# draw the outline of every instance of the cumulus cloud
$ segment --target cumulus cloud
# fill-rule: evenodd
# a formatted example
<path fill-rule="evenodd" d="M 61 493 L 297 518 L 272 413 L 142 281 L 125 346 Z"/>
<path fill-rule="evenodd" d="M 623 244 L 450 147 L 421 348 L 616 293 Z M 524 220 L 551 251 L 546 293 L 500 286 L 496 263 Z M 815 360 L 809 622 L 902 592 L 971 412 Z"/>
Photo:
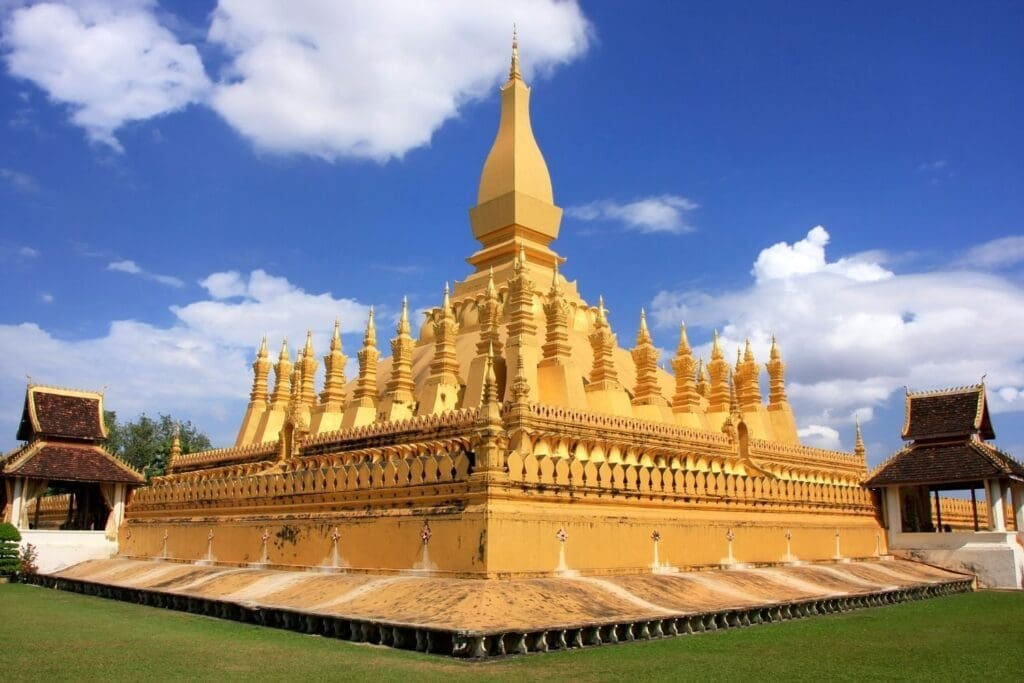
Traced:
<path fill-rule="evenodd" d="M 659 292 L 650 310 L 657 324 L 675 327 L 681 319 L 691 326 L 720 329 L 726 349 L 736 348 L 749 336 L 759 359 L 766 359 L 772 334 L 776 334 L 789 368 L 788 389 L 803 429 L 820 444 L 829 436 L 818 427 L 849 426 L 858 415 L 864 422 L 874 415 L 869 409 L 881 406 L 905 386 L 922 389 L 976 383 L 986 372 L 993 411 L 1024 410 L 1024 400 L 1017 391 L 1024 386 L 1024 325 L 1024 289 L 1017 283 L 995 275 L 954 268 L 922 273 L 897 273 L 862 257 L 827 260 L 828 231 L 818 226 L 796 243 L 780 243 L 762 250 L 753 268 L 754 282 L 745 289 L 721 292 L 700 291 Z M 707 343 L 696 350 L 707 357 Z"/>
<path fill-rule="evenodd" d="M 822 225 L 811 229 L 805 238 L 792 244 L 781 242 L 762 250 L 754 264 L 752 273 L 758 281 L 787 278 L 823 272 L 835 273 L 854 280 L 866 282 L 890 278 L 893 274 L 879 264 L 856 257 L 844 258 L 832 263 L 826 262 L 825 248 L 831 237 Z"/>
<path fill-rule="evenodd" d="M 284 335 L 290 338 L 292 354 L 304 340 L 307 325 L 313 324 L 316 353 L 325 354 L 334 319 L 339 317 L 343 332 L 362 331 L 368 307 L 350 299 L 336 298 L 329 293 L 310 294 L 283 278 L 256 271 L 246 276 L 238 275 L 245 288 L 240 300 L 204 299 L 173 307 L 174 322 L 165 327 L 132 320 L 112 321 L 105 335 L 82 339 L 65 339 L 33 322 L 0 326 L 0 382 L 0 401 L 4 405 L 20 405 L 26 372 L 37 382 L 97 389 L 106 385 L 107 406 L 125 415 L 164 412 L 191 419 L 208 431 L 217 443 L 227 446 L 233 439 L 243 411 L 251 381 L 250 364 L 261 335 L 268 333 L 274 352 Z M 17 416 L 9 411 L 0 417 L 0 430 L 9 437 L 15 433 Z"/>
<path fill-rule="evenodd" d="M 146 119 L 178 110 L 203 99 L 210 85 L 196 46 L 180 43 L 173 33 L 159 23 L 154 12 L 156 5 L 152 0 L 122 0 L 113 2 L 93 1 L 66 3 L 47 2 L 19 8 L 12 12 L 4 25 L 3 38 L 7 68 L 12 75 L 31 81 L 47 92 L 51 100 L 69 106 L 73 123 L 85 129 L 89 138 L 117 150 L 122 150 L 114 132 L 127 122 Z"/>
<path fill-rule="evenodd" d="M 1000 268 L 1015 265 L 1024 261 L 1024 236 L 1018 235 L 1012 235 L 983 243 L 970 248 L 960 261 L 961 265 L 969 267 L 990 268 Z"/>
<path fill-rule="evenodd" d="M 465 104 L 492 94 L 508 69 L 510 29 L 516 20 L 525 29 L 520 39 L 526 76 L 549 71 L 582 55 L 590 41 L 591 27 L 575 0 L 524 0 L 500 3 L 452 0 L 441 3 L 343 0 L 221 0 L 212 14 L 205 41 L 228 59 L 214 85 L 208 78 L 197 47 L 178 38 L 168 27 L 181 23 L 174 16 L 159 12 L 155 0 L 57 0 L 19 8 L 10 13 L 2 34 L 10 74 L 36 83 L 53 101 L 69 106 L 73 123 L 84 128 L 90 138 L 120 151 L 115 133 L 125 122 L 143 120 L 199 103 L 210 106 L 260 150 L 286 154 L 307 154 L 331 160 L 346 156 L 384 161 L 429 143 L 433 133 Z"/>
<path fill-rule="evenodd" d="M 840 438 L 839 433 L 836 429 L 823 425 L 811 424 L 804 428 L 798 430 L 798 435 L 802 443 L 815 447 L 833 450 L 838 450 L 842 449 L 842 444 Z"/>
<path fill-rule="evenodd" d="M 42 302 L 48 304 L 53 303 L 55 299 L 51 293 L 43 291 L 39 293 L 39 297 Z"/>
<path fill-rule="evenodd" d="M 625 204 L 609 200 L 599 200 L 582 205 L 566 208 L 566 214 L 577 219 L 587 221 L 607 221 L 621 223 L 628 229 L 643 233 L 670 233 L 677 234 L 691 232 L 695 229 L 687 220 L 687 214 L 700 207 L 697 203 L 687 198 L 671 194 L 666 194 L 639 199 Z"/>
<path fill-rule="evenodd" d="M 174 276 L 151 273 L 142 268 L 134 260 L 122 260 L 109 263 L 106 270 L 121 272 L 141 277 L 145 279 L 151 280 L 170 287 L 179 288 L 183 287 L 185 283 L 179 278 Z"/>
<path fill-rule="evenodd" d="M 428 143 L 432 135 L 463 103 L 489 95 L 507 72 L 509 35 L 514 20 L 524 29 L 520 41 L 527 74 L 568 62 L 586 50 L 590 28 L 576 2 L 537 1 L 482 4 L 473 0 L 426 3 L 386 0 L 375 2 L 273 2 L 269 0 L 222 0 L 214 13 L 207 40 L 223 48 L 231 60 L 212 96 L 212 106 L 233 126 L 262 149 L 282 153 L 303 153 L 330 159 L 344 156 L 386 160 Z"/>
<path fill-rule="evenodd" d="M 39 251 L 33 247 L 27 246 L 21 246 L 17 252 L 19 256 L 25 259 L 36 259 L 39 255 Z"/>

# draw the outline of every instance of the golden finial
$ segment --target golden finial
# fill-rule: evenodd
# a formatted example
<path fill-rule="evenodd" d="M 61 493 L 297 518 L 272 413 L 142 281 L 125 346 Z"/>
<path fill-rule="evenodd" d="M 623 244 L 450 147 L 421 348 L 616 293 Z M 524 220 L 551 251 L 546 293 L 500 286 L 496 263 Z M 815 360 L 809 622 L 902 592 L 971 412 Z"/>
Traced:
<path fill-rule="evenodd" d="M 404 334 L 409 334 L 410 330 L 410 325 L 408 317 L 408 301 L 407 296 L 403 296 L 401 312 L 399 322 L 396 329 L 397 334 L 401 335 Z"/>
<path fill-rule="evenodd" d="M 713 343 L 711 352 L 711 356 L 712 360 L 723 359 L 723 353 L 720 346 L 719 337 L 717 329 L 715 329 L 713 335 Z"/>
<path fill-rule="evenodd" d="M 312 358 L 313 354 L 313 348 L 312 333 L 311 329 L 307 329 L 307 335 L 305 345 L 304 354 L 302 355 Z"/>
<path fill-rule="evenodd" d="M 451 307 L 449 285 L 447 281 L 444 286 L 442 306 L 443 312 L 448 312 Z"/>
<path fill-rule="evenodd" d="M 645 309 L 642 306 L 640 316 L 640 324 L 637 339 L 638 344 L 651 341 L 651 337 L 649 331 L 646 319 Z"/>
<path fill-rule="evenodd" d="M 744 362 L 754 362 L 755 359 L 754 356 L 749 338 L 745 341 Z"/>
<path fill-rule="evenodd" d="M 677 351 L 677 355 L 682 355 L 691 351 L 687 335 L 685 323 L 681 322 L 680 327 L 680 336 Z"/>
<path fill-rule="evenodd" d="M 608 324 L 606 315 L 607 311 L 604 305 L 603 295 L 599 295 L 599 300 L 597 308 L 597 319 L 596 321 L 598 326 L 607 326 Z"/>
<path fill-rule="evenodd" d="M 258 358 L 265 358 L 268 356 L 267 343 L 267 336 L 268 335 L 264 334 L 261 341 L 257 354 Z"/>
<path fill-rule="evenodd" d="M 559 280 L 559 270 L 557 261 L 556 261 L 553 268 L 553 273 L 550 294 L 557 294 L 561 292 Z"/>
<path fill-rule="evenodd" d="M 867 452 L 863 441 L 861 427 L 859 419 L 859 416 L 855 416 L 856 434 L 854 453 L 862 457 Z"/>
<path fill-rule="evenodd" d="M 494 283 L 493 272 L 493 265 L 489 267 L 488 276 L 488 280 L 486 289 L 486 293 L 488 298 L 496 298 L 497 294 L 496 287 Z"/>
<path fill-rule="evenodd" d="M 368 320 L 364 337 L 364 346 L 376 346 L 376 333 L 374 319 L 374 307 L 371 305 L 368 312 Z"/>
<path fill-rule="evenodd" d="M 288 350 L 288 344 L 287 337 L 284 337 L 279 357 L 279 361 L 290 361 L 290 354 Z"/>
<path fill-rule="evenodd" d="M 332 338 L 330 348 L 331 352 L 337 351 L 341 352 L 342 346 L 340 331 L 340 320 L 337 316 L 334 323 Z"/>
<path fill-rule="evenodd" d="M 519 61 L 517 29 L 515 23 L 513 29 L 512 52 L 509 76 L 509 80 L 522 80 Z"/>
<path fill-rule="evenodd" d="M 780 359 L 781 355 L 780 351 L 777 344 L 776 337 L 773 335 L 772 337 L 770 355 L 771 360 L 776 360 Z"/>

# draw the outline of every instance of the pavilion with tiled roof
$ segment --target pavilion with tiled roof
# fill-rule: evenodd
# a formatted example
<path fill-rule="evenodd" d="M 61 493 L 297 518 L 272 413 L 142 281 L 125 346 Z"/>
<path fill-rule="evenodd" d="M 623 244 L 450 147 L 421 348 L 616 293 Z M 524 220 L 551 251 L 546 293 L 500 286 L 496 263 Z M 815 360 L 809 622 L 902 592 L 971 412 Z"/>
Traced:
<path fill-rule="evenodd" d="M 27 388 L 23 412 L 17 435 L 26 444 L 0 457 L 0 478 L 4 481 L 0 491 L 3 519 L 22 529 L 38 528 L 44 492 L 52 486 L 67 491 L 66 515 L 59 525 L 61 529 L 104 531 L 112 537 L 123 518 L 125 503 L 130 489 L 145 482 L 142 475 L 106 451 L 102 444 L 108 436 L 103 420 L 103 397 L 101 393 L 31 385 Z"/>
<path fill-rule="evenodd" d="M 976 548 L 983 543 L 1009 544 L 1012 556 L 1019 555 L 1009 531 L 1024 531 L 1024 464 L 987 441 L 995 438 L 986 398 L 985 385 L 981 384 L 971 386 L 933 391 L 907 393 L 905 418 L 902 437 L 908 444 L 885 461 L 869 475 L 864 486 L 882 492 L 884 514 L 891 548 L 926 549 L 953 552 L 969 544 Z M 956 523 L 948 517 L 943 521 L 943 510 L 951 511 L 956 503 L 966 506 L 967 501 L 940 497 L 940 492 L 961 491 L 971 493 L 967 527 L 955 531 L 973 530 L 973 534 L 931 532 L 954 532 Z M 985 504 L 979 514 L 978 490 L 984 491 Z M 1021 568 L 1017 567 L 1017 588 L 1020 584 Z"/>

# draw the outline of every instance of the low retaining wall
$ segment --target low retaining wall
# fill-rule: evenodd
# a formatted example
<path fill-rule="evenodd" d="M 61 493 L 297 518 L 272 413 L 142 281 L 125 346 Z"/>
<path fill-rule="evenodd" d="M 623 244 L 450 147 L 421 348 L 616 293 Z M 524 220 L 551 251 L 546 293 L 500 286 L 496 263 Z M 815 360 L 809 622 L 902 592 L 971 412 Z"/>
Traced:
<path fill-rule="evenodd" d="M 527 632 L 478 632 L 425 628 L 417 625 L 350 618 L 194 596 L 157 590 L 126 587 L 54 576 L 38 575 L 32 581 L 38 585 L 90 595 L 300 632 L 449 656 L 478 658 L 587 647 L 641 640 L 646 640 L 771 623 L 972 591 L 974 579 L 968 578 L 927 585 L 835 597 L 784 602 L 753 607 L 674 615 L 653 619 L 584 624 Z"/>

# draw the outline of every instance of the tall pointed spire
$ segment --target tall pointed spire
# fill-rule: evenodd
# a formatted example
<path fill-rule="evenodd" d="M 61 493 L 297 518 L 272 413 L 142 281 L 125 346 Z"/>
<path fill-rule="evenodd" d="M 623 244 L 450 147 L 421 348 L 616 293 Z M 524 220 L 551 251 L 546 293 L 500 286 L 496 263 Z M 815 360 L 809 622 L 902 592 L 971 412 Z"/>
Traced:
<path fill-rule="evenodd" d="M 315 393 L 315 376 L 318 363 L 316 359 L 313 347 L 312 331 L 308 330 L 302 357 L 302 362 L 300 370 L 302 379 L 300 396 L 299 397 L 302 404 L 308 408 L 313 407 L 316 403 L 317 397 Z"/>
<path fill-rule="evenodd" d="M 432 325 L 434 333 L 434 354 L 429 366 L 429 374 L 422 392 L 419 410 L 421 414 L 439 414 L 457 408 L 460 390 L 459 364 L 457 359 L 455 342 L 459 327 L 451 305 L 449 288 L 446 282 L 441 306 L 432 312 Z"/>
<path fill-rule="evenodd" d="M 359 372 L 352 398 L 344 412 L 342 427 L 347 428 L 373 423 L 377 418 L 378 389 L 377 378 L 377 366 L 379 355 L 374 318 L 374 307 L 370 306 L 362 347 L 358 353 Z"/>
<path fill-rule="evenodd" d="M 481 272 L 491 265 L 498 267 L 506 266 L 516 258 L 519 245 L 529 246 L 532 261 L 549 267 L 561 259 L 547 246 L 558 236 L 562 212 L 554 203 L 550 173 L 532 130 L 529 105 L 530 89 L 523 80 L 519 62 L 518 37 L 514 32 L 509 78 L 501 88 L 501 116 L 496 137 L 482 169 L 476 206 L 471 209 L 470 216 L 474 237 L 481 242 L 482 248 L 468 260 Z"/>
<path fill-rule="evenodd" d="M 547 296 L 547 300 L 543 305 L 546 321 L 545 343 L 542 348 L 544 360 L 558 360 L 563 362 L 570 357 L 572 350 L 569 340 L 569 323 L 571 306 L 565 299 L 560 286 L 557 264 L 553 270 L 552 282 Z"/>
<path fill-rule="evenodd" d="M 392 359 L 391 374 L 386 386 L 384 402 L 381 411 L 388 420 L 405 419 L 413 416 L 414 392 L 415 386 L 412 376 L 412 355 L 415 344 L 411 336 L 408 315 L 408 304 L 407 297 L 403 297 L 401 314 L 396 329 L 396 335 L 391 341 Z"/>
<path fill-rule="evenodd" d="M 675 375 L 675 391 L 672 402 L 673 413 L 697 412 L 700 396 L 695 385 L 694 376 L 695 363 L 687 336 L 685 324 L 681 323 L 680 328 L 680 336 L 675 357 L 672 361 L 672 365 Z"/>
<path fill-rule="evenodd" d="M 778 345 L 773 335 L 770 356 L 770 360 L 766 365 L 770 380 L 769 389 L 769 407 L 784 404 L 788 402 L 785 387 L 785 371 L 786 365 L 782 360 Z"/>
<path fill-rule="evenodd" d="M 289 401 L 291 393 L 291 380 L 292 364 L 290 360 L 290 354 L 287 345 L 287 337 L 283 341 L 277 364 L 274 369 L 275 373 L 275 386 L 273 392 L 271 404 L 275 408 L 283 408 Z"/>
<path fill-rule="evenodd" d="M 710 391 L 708 374 L 704 363 L 703 358 L 699 358 L 696 374 L 696 390 L 699 395 L 704 398 L 708 398 Z"/>
<path fill-rule="evenodd" d="M 345 397 L 345 366 L 348 360 L 342 351 L 342 343 L 340 333 L 340 321 L 336 317 L 333 330 L 329 353 L 323 357 L 325 369 L 325 379 L 324 388 L 320 396 L 321 404 L 330 404 L 332 409 L 337 409 L 344 405 Z"/>
<path fill-rule="evenodd" d="M 715 329 L 711 352 L 711 360 L 708 364 L 708 369 L 710 376 L 710 391 L 708 397 L 709 403 L 708 412 L 727 412 L 729 405 L 729 377 L 730 371 L 729 364 L 725 359 L 717 330 Z"/>
<path fill-rule="evenodd" d="M 636 369 L 636 380 L 632 402 L 634 406 L 652 405 L 667 406 L 667 402 L 661 394 L 657 376 L 659 352 L 653 343 L 647 324 L 645 311 L 641 308 L 640 321 L 635 346 L 631 353 Z M 656 417 L 656 415 L 647 415 L 647 417 Z"/>
<path fill-rule="evenodd" d="M 267 340 L 266 334 L 262 338 L 257 354 L 257 357 L 252 366 L 254 374 L 254 379 L 250 399 L 253 404 L 259 404 L 266 403 L 268 396 L 268 378 L 271 365 L 268 357 Z"/>
<path fill-rule="evenodd" d="M 522 80 L 519 61 L 517 28 L 514 23 L 513 30 L 512 50 L 509 77 L 509 81 L 516 80 Z"/>
<path fill-rule="evenodd" d="M 861 425 L 860 425 L 859 416 L 855 418 L 856 437 L 855 435 L 855 446 L 854 453 L 858 456 L 862 458 L 866 455 L 866 450 L 862 435 Z"/>

